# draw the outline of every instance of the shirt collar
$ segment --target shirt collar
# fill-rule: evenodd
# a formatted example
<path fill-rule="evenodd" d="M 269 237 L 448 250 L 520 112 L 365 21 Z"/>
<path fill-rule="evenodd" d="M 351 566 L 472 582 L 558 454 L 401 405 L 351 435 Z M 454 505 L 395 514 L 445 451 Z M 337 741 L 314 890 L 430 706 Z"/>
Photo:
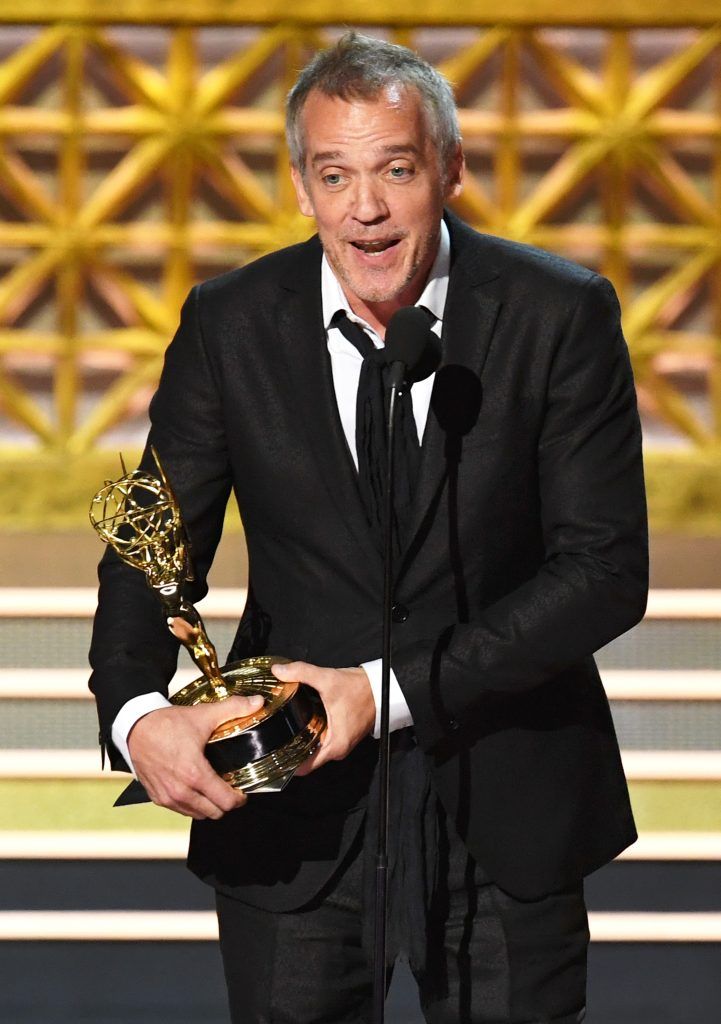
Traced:
<path fill-rule="evenodd" d="M 442 321 L 448 288 L 450 265 L 450 238 L 446 222 L 441 220 L 439 248 L 424 289 L 416 304 L 429 310 L 438 321 Z M 345 312 L 350 319 L 368 328 L 367 324 L 352 311 L 340 283 L 336 277 L 324 253 L 321 268 L 321 288 L 323 319 L 324 327 L 327 331 L 335 314 L 339 311 Z"/>

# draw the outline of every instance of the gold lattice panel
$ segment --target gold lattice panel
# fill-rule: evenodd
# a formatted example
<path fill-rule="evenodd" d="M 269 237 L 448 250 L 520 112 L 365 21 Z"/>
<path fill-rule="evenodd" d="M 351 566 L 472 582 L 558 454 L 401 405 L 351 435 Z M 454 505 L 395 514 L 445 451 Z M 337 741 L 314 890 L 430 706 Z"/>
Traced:
<path fill-rule="evenodd" d="M 42 489 L 31 499 L 19 467 L 38 466 L 47 481 L 62 464 L 94 473 L 106 450 L 140 436 L 146 409 L 181 302 L 192 282 L 303 238 L 312 228 L 296 211 L 282 135 L 284 95 L 307 56 L 337 35 L 317 17 L 298 25 L 109 25 L 84 17 L 61 24 L 7 27 L 0 31 L 0 437 L 0 476 L 5 466 L 11 510 L 42 503 Z M 505 23 L 474 27 L 370 29 L 416 47 L 446 73 L 456 87 L 470 173 L 456 211 L 477 228 L 561 252 L 612 277 L 621 298 L 648 436 L 660 453 L 649 457 L 651 499 L 663 522 L 674 522 L 695 501 L 707 526 L 721 506 L 721 29 L 712 26 L 650 29 L 579 27 L 521 25 L 512 4 Z"/>
<path fill-rule="evenodd" d="M 110 427 L 145 407 L 183 298 L 196 277 L 221 270 L 308 234 L 308 225 L 295 210 L 288 185 L 282 135 L 282 96 L 302 53 L 303 37 L 283 27 L 253 32 L 240 49 L 212 60 L 212 52 L 228 50 L 222 38 L 201 40 L 201 29 L 111 31 L 81 26 L 56 26 L 30 32 L 0 70 L 1 134 L 0 189 L 3 205 L 0 238 L 4 275 L 0 285 L 1 390 L 6 412 L 37 445 L 82 454 L 101 442 Z"/>

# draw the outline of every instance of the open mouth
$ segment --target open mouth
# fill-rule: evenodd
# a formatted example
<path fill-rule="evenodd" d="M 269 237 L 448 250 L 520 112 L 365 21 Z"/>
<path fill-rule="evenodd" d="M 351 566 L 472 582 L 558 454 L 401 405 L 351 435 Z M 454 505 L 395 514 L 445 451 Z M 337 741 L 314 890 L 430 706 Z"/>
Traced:
<path fill-rule="evenodd" d="M 377 255 L 386 252 L 399 244 L 400 239 L 394 238 L 392 239 L 385 239 L 366 241 L 352 241 L 351 244 L 357 249 L 367 255 Z"/>

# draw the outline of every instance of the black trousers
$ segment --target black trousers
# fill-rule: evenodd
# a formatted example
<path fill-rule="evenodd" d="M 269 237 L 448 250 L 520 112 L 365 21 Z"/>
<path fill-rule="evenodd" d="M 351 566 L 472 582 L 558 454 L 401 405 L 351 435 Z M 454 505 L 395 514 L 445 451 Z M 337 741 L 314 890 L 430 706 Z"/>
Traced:
<path fill-rule="evenodd" d="M 515 900 L 488 879 L 448 824 L 442 877 L 429 916 L 425 964 L 413 967 L 427 1024 L 578 1024 L 585 1016 L 586 959 L 589 934 L 582 885 L 532 901 Z M 217 900 L 221 947 L 233 1024 L 367 1024 L 371 1021 L 372 959 L 364 945 L 362 924 L 364 847 L 362 834 L 331 884 L 310 903 L 290 913 L 270 913 L 218 893 Z"/>

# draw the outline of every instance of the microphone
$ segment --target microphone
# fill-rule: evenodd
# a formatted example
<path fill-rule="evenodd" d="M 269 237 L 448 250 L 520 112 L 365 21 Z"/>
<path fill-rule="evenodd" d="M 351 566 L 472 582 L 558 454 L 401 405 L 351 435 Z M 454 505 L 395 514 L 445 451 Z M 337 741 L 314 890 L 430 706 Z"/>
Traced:
<path fill-rule="evenodd" d="M 388 384 L 392 387 L 399 388 L 403 382 L 414 383 L 425 379 L 437 369 L 441 358 L 441 349 L 439 340 L 431 329 L 428 313 L 420 307 L 411 306 L 398 309 L 388 323 L 383 349 L 378 350 L 379 359 L 384 363 L 391 366 Z"/>

